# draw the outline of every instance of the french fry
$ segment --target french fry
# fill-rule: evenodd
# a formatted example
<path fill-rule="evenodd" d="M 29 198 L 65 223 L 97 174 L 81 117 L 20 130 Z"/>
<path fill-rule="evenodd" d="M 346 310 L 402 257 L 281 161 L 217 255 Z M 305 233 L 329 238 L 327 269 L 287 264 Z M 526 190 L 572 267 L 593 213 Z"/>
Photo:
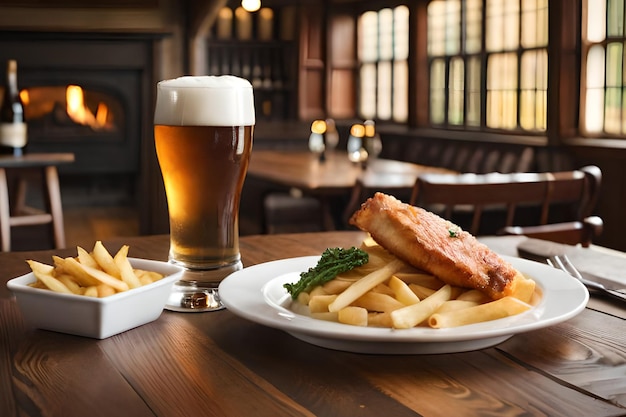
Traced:
<path fill-rule="evenodd" d="M 396 276 L 394 274 L 389 280 L 388 285 L 393 291 L 397 300 L 404 305 L 411 305 L 420 302 L 420 298 L 412 291 L 406 283 Z"/>
<path fill-rule="evenodd" d="M 318 313 L 329 312 L 328 307 L 329 304 L 336 299 L 337 295 L 333 294 L 327 295 L 320 295 L 312 296 L 309 301 L 309 309 L 311 313 Z"/>
<path fill-rule="evenodd" d="M 59 280 L 52 276 L 53 267 L 31 260 L 27 260 L 28 263 L 37 279 L 41 281 L 46 287 L 53 291 L 61 293 L 72 294 L 71 290 Z"/>
<path fill-rule="evenodd" d="M 60 281 L 65 285 L 75 294 L 81 294 L 81 287 L 75 279 L 71 275 L 65 274 L 59 274 L 56 278 Z"/>
<path fill-rule="evenodd" d="M 89 252 L 83 248 L 79 246 L 77 246 L 78 261 L 82 264 L 87 265 L 94 268 L 99 268 L 99 266 L 97 262 Z"/>
<path fill-rule="evenodd" d="M 390 312 L 396 310 L 405 306 L 405 305 L 390 295 L 369 291 L 350 304 L 356 306 L 364 308 L 371 312 Z"/>
<path fill-rule="evenodd" d="M 338 313 L 334 312 L 333 313 L 329 312 L 322 312 L 318 313 L 311 313 L 311 317 L 322 320 L 329 321 L 338 322 Z"/>
<path fill-rule="evenodd" d="M 352 284 L 354 280 L 337 278 L 323 284 L 322 287 L 326 294 L 339 294 Z"/>
<path fill-rule="evenodd" d="M 373 292 L 385 294 L 393 297 L 396 295 L 395 294 L 391 288 L 387 285 L 383 283 L 375 286 L 371 291 Z"/>
<path fill-rule="evenodd" d="M 440 280 L 431 274 L 420 272 L 400 272 L 395 275 L 408 284 L 414 284 L 434 290 L 441 288 L 445 284 Z"/>
<path fill-rule="evenodd" d="M 477 303 L 484 303 L 490 301 L 489 297 L 477 290 L 473 289 L 472 290 L 468 290 L 464 292 L 456 297 L 457 300 L 472 301 L 476 302 Z"/>
<path fill-rule="evenodd" d="M 446 301 L 450 300 L 451 292 L 451 285 L 445 285 L 430 296 L 415 304 L 391 312 L 392 323 L 394 328 L 403 329 L 410 328 L 422 323 L 431 315 Z"/>
<path fill-rule="evenodd" d="M 96 286 L 97 292 L 98 297 L 106 297 L 115 294 L 116 292 L 114 288 L 108 285 L 104 284 L 99 284 L 101 285 Z"/>
<path fill-rule="evenodd" d="M 354 283 L 338 296 L 329 306 L 329 311 L 336 312 L 351 304 L 355 300 L 377 285 L 384 282 L 405 264 L 399 259 L 395 259 L 382 267 L 372 272 Z"/>
<path fill-rule="evenodd" d="M 119 268 L 114 261 L 113 258 L 103 245 L 101 241 L 96 241 L 94 246 L 92 255 L 102 270 L 112 277 L 117 278 L 121 278 L 121 274 Z"/>
<path fill-rule="evenodd" d="M 460 310 L 451 311 L 443 313 L 436 313 L 431 316 L 428 321 L 429 326 L 434 328 L 453 327 L 497 319 L 514 315 L 519 314 L 531 308 L 530 305 L 514 297 L 507 296 L 491 302 Z"/>
<path fill-rule="evenodd" d="M 418 298 L 423 299 L 428 297 L 436 292 L 436 290 L 431 288 L 427 287 L 417 284 L 412 283 L 408 285 L 409 287 L 415 294 Z"/>
<path fill-rule="evenodd" d="M 443 303 L 436 311 L 435 313 L 442 313 L 450 311 L 460 310 L 478 305 L 480 303 L 473 301 L 469 301 L 456 299 L 452 299 Z"/>
<path fill-rule="evenodd" d="M 368 312 L 368 326 L 379 327 L 385 327 L 389 328 L 392 327 L 392 323 L 391 314 L 388 312 L 381 312 L 383 313 L 375 312 Z"/>
<path fill-rule="evenodd" d="M 53 256 L 55 267 L 60 273 L 64 273 L 72 276 L 81 286 L 85 287 L 94 286 L 99 284 L 98 280 L 91 276 L 81 268 L 79 262 L 74 259 L 70 257 L 66 258 L 62 258 L 55 256 Z"/>
<path fill-rule="evenodd" d="M 368 326 L 368 313 L 367 309 L 359 307 L 353 306 L 348 306 L 337 311 L 337 320 L 341 323 L 353 325 L 358 326 Z"/>
<path fill-rule="evenodd" d="M 533 280 L 526 278 L 527 279 L 517 281 L 517 283 L 512 295 L 514 297 L 518 299 L 527 303 L 531 302 L 535 292 L 535 288 L 536 284 Z"/>
<path fill-rule="evenodd" d="M 118 291 L 125 291 L 129 290 L 128 284 L 121 280 L 116 278 L 101 270 L 97 269 L 81 264 L 73 258 L 66 258 L 66 263 L 70 265 L 74 265 L 77 270 L 81 270 L 89 276 L 95 279 L 100 283 L 108 284 L 109 285 Z"/>
<path fill-rule="evenodd" d="M 89 286 L 84 289 L 84 293 L 83 294 L 84 296 L 97 298 L 98 296 L 98 291 L 97 286 Z"/>
<path fill-rule="evenodd" d="M 154 281 L 151 275 L 147 274 L 143 274 L 140 278 L 139 276 L 139 285 L 142 286 L 150 284 Z"/>
<path fill-rule="evenodd" d="M 324 289 L 323 286 L 317 286 L 311 290 L 309 294 L 312 297 L 320 295 L 328 295 Z"/>
<path fill-rule="evenodd" d="M 129 247 L 128 245 L 123 245 L 116 254 L 113 258 L 113 262 L 118 268 L 121 278 L 131 289 L 140 287 L 142 284 L 140 280 L 136 275 L 127 257 L 128 253 Z M 152 279 L 149 281 L 152 282 Z"/>
<path fill-rule="evenodd" d="M 306 292 L 301 292 L 298 296 L 297 300 L 300 304 L 304 305 L 308 305 L 310 300 L 310 294 Z"/>

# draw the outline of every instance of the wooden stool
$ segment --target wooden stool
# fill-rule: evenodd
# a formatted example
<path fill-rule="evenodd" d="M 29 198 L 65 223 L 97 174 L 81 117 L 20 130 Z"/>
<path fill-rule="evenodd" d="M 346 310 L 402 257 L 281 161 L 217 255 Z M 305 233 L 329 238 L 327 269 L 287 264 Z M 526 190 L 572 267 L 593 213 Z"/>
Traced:
<path fill-rule="evenodd" d="M 11 227 L 31 225 L 52 224 L 55 248 L 61 248 L 65 246 L 65 240 L 64 225 L 57 166 L 61 164 L 74 162 L 74 153 L 31 153 L 22 157 L 6 156 L 0 156 L 0 241 L 2 251 L 7 252 L 11 250 Z M 41 169 L 45 179 L 44 188 L 47 211 L 43 211 L 26 205 L 26 177 L 22 175 L 23 170 Z M 12 211 L 9 197 L 9 188 L 7 174 L 9 170 L 14 174 L 17 180 L 17 187 Z"/>

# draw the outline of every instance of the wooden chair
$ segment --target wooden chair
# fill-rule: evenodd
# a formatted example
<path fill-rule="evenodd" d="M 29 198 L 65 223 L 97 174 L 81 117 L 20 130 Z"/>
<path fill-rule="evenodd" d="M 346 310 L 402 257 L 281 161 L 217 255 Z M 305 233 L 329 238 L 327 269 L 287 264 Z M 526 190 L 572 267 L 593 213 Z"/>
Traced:
<path fill-rule="evenodd" d="M 423 175 L 416 180 L 410 202 L 436 212 L 458 224 L 475 235 L 488 234 L 495 230 L 495 234 L 512 234 L 521 235 L 574 245 L 589 246 L 592 240 L 602 232 L 603 223 L 601 218 L 591 215 L 598 198 L 601 181 L 601 170 L 595 166 L 586 166 L 578 170 L 558 172 L 532 173 L 501 173 L 446 175 Z M 458 221 L 464 217 L 468 220 L 467 224 Z M 484 229 L 492 230 L 485 234 Z"/>

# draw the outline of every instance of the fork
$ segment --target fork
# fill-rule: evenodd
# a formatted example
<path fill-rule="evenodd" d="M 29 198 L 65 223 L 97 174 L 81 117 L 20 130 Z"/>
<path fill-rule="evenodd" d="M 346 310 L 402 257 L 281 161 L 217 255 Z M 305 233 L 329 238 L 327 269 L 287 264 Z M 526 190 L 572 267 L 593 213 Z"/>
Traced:
<path fill-rule="evenodd" d="M 594 290 L 624 301 L 626 301 L 626 290 L 618 290 L 606 288 L 603 284 L 584 278 L 582 275 L 572 263 L 566 255 L 562 254 L 563 255 L 557 255 L 551 256 L 545 261 L 551 266 L 557 269 L 564 271 L 578 280 L 590 290 Z"/>

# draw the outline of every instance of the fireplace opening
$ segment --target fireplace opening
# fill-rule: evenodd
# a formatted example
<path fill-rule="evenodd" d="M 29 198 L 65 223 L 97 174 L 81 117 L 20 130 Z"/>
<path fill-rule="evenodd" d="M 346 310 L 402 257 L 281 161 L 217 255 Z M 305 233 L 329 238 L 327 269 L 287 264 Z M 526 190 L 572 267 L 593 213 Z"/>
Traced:
<path fill-rule="evenodd" d="M 20 96 L 24 105 L 25 118 L 29 126 L 30 134 L 39 140 L 57 140 L 61 138 L 69 140 L 76 138 L 83 140 L 89 140 L 94 137 L 113 137 L 123 130 L 124 120 L 124 111 L 121 101 L 109 93 L 90 89 L 86 89 L 79 85 L 72 84 L 65 86 L 51 86 L 31 87 L 21 90 Z"/>

